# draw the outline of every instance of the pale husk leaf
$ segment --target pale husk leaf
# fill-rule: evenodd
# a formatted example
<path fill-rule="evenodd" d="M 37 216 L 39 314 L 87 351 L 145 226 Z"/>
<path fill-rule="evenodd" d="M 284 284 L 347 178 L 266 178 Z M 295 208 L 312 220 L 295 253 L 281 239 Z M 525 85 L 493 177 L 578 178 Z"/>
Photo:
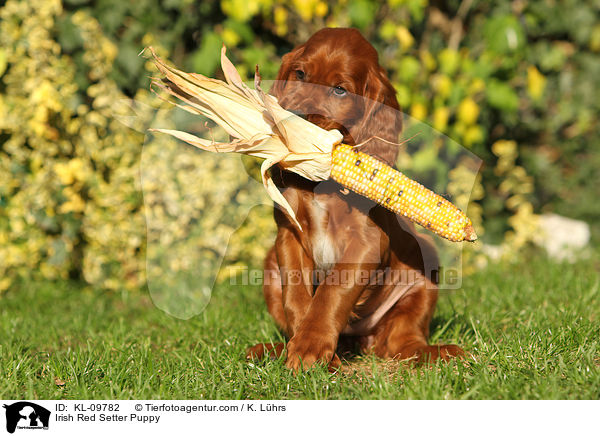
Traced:
<path fill-rule="evenodd" d="M 165 78 L 153 80 L 153 84 L 184 103 L 176 105 L 189 112 L 205 116 L 219 125 L 234 139 L 228 143 L 219 143 L 196 136 L 187 132 L 167 129 L 150 129 L 168 134 L 197 147 L 210 152 L 237 152 L 266 159 L 261 166 L 261 172 L 263 184 L 272 200 L 281 206 L 297 226 L 301 228 L 291 207 L 270 177 L 269 168 L 277 164 L 310 180 L 321 181 L 329 178 L 331 171 L 332 148 L 341 142 L 343 135 L 337 130 L 327 131 L 280 107 L 276 98 L 263 92 L 260 86 L 260 77 L 257 72 L 255 79 L 256 90 L 249 89 L 242 81 L 236 69 L 226 56 L 224 46 L 221 53 L 221 63 L 226 82 L 206 77 L 200 74 L 185 73 L 168 65 L 150 48 L 155 64 Z"/>

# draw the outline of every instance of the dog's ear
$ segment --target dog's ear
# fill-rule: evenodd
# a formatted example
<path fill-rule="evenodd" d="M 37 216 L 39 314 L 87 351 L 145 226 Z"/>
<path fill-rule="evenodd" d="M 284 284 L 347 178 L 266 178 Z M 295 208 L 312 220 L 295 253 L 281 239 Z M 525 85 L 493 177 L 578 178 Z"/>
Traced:
<path fill-rule="evenodd" d="M 279 99 L 283 93 L 290 75 L 295 67 L 296 60 L 301 56 L 304 51 L 305 45 L 302 44 L 283 56 L 280 69 L 279 70 L 276 79 L 269 93 Z"/>
<path fill-rule="evenodd" d="M 382 67 L 378 66 L 369 70 L 363 89 L 364 105 L 364 112 L 360 123 L 350 131 L 356 143 L 360 143 L 374 136 L 382 138 L 393 143 L 397 143 L 402 129 L 402 115 L 396 97 L 395 91 Z M 398 146 L 374 139 L 364 145 L 363 151 L 385 162 L 390 166 L 394 164 L 398 154 Z"/>

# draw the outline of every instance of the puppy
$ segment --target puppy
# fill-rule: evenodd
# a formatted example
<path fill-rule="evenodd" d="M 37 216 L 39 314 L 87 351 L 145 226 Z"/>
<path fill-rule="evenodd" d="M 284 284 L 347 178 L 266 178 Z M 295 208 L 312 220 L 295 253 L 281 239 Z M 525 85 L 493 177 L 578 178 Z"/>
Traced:
<path fill-rule="evenodd" d="M 429 345 L 427 341 L 430 323 L 438 295 L 437 286 L 438 259 L 432 241 L 427 237 L 417 233 L 410 222 L 375 204 L 354 194 L 345 192 L 333 181 L 314 183 L 290 172 L 275 170 L 273 176 L 294 211 L 303 230 L 299 230 L 281 210 L 275 209 L 274 216 L 278 227 L 277 240 L 266 256 L 264 294 L 268 309 L 278 326 L 290 340 L 286 344 L 258 344 L 248 350 L 248 358 L 259 358 L 267 352 L 277 356 L 287 348 L 286 365 L 292 369 L 308 368 L 317 362 L 325 363 L 331 368 L 339 367 L 341 363 L 336 350 L 341 335 L 358 345 L 362 352 L 372 352 L 383 358 L 434 360 L 463 355 L 462 349 L 455 345 Z M 361 147 L 363 151 L 390 165 L 394 165 L 398 152 L 396 143 L 402 128 L 402 117 L 394 90 L 383 68 L 379 66 L 377 52 L 355 29 L 327 28 L 317 32 L 306 42 L 284 56 L 272 93 L 283 107 L 328 130 L 337 128 L 344 136 L 344 143 L 355 145 L 368 141 Z"/>

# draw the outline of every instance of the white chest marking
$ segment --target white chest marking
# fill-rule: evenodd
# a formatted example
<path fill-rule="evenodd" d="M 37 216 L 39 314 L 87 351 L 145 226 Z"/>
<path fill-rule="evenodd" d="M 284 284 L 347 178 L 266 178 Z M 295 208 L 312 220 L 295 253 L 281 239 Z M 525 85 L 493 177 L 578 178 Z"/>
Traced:
<path fill-rule="evenodd" d="M 313 200 L 314 206 L 312 209 L 313 217 L 313 221 L 316 231 L 313 232 L 313 236 L 311 241 L 313 261 L 315 262 L 315 268 L 327 271 L 331 269 L 337 262 L 337 255 L 333 240 L 329 232 L 328 215 L 324 205 L 317 200 Z"/>

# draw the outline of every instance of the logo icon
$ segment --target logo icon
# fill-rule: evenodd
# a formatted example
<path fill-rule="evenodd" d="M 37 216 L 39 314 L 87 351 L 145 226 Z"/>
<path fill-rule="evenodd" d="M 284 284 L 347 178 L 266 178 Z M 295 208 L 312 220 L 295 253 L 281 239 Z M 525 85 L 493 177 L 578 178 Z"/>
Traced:
<path fill-rule="evenodd" d="M 7 405 L 2 405 L 6 410 L 6 426 L 8 433 L 14 433 L 16 428 L 23 429 L 48 429 L 50 416 L 51 412 L 43 407 L 31 402 L 22 401 Z"/>

